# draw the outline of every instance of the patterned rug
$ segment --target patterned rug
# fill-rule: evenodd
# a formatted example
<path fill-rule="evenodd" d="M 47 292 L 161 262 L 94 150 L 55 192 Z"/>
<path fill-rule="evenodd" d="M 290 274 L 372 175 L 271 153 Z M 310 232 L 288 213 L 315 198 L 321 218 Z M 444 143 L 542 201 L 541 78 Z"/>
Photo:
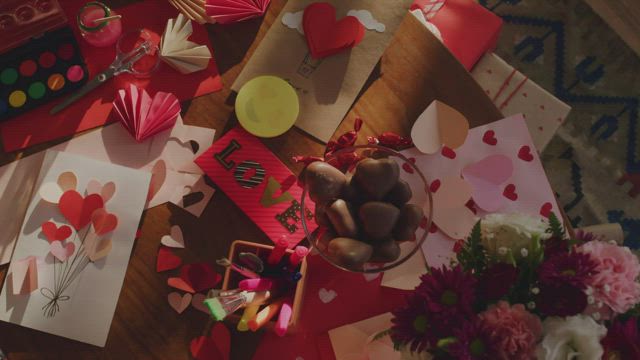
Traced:
<path fill-rule="evenodd" d="M 638 115 L 640 104 L 640 59 L 592 9 L 581 0 L 479 0 L 481 4 L 503 18 L 504 25 L 496 53 L 513 66 L 573 108 L 567 120 L 543 153 L 543 161 L 552 185 L 574 226 L 583 226 L 608 222 L 620 222 L 625 232 L 625 244 L 635 249 L 640 249 L 640 132 L 638 126 Z"/>

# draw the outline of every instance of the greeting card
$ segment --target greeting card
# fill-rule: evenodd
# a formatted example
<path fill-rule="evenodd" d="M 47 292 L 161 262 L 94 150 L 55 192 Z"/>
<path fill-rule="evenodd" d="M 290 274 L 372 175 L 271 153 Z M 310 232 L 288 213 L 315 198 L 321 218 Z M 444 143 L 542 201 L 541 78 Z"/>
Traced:
<path fill-rule="evenodd" d="M 428 266 L 438 266 L 448 263 L 453 254 L 453 248 L 456 240 L 466 238 L 477 219 L 486 214 L 495 212 L 508 213 L 516 212 L 547 217 L 550 212 L 561 213 L 547 178 L 523 117 L 517 115 L 492 123 L 471 129 L 464 144 L 455 150 L 445 147 L 437 154 L 425 155 L 415 148 L 403 151 L 404 155 L 412 159 L 430 182 L 430 188 L 433 196 L 434 208 L 433 226 L 429 229 L 418 229 L 422 231 L 431 231 L 422 247 Z M 416 188 L 421 185 L 412 180 L 413 176 L 407 176 L 407 170 L 403 169 L 400 176 Z M 423 191 L 414 191 L 414 196 L 427 197 Z"/>
<path fill-rule="evenodd" d="M 427 27 L 436 35 L 467 70 L 471 70 L 476 63 L 484 53 L 495 48 L 502 25 L 502 19 L 473 0 L 415 0 L 411 9 L 418 9 L 423 12 Z M 423 23 L 422 19 L 418 17 Z"/>
<path fill-rule="evenodd" d="M 300 103 L 300 116 L 295 124 L 301 129 L 323 142 L 327 142 L 352 105 L 407 12 L 410 0 L 384 0 L 373 1 L 355 0 L 334 0 L 323 2 L 315 2 L 311 0 L 292 0 L 287 3 L 231 88 L 237 91 L 250 80 L 261 75 L 273 75 L 287 80 L 297 90 Z M 316 16 L 303 15 L 308 11 Z"/>
<path fill-rule="evenodd" d="M 571 107 L 558 99 L 493 53 L 486 53 L 470 73 L 502 113 L 506 116 L 522 113 L 525 118 L 536 148 L 538 152 L 542 152 L 570 112 Z"/>
<path fill-rule="evenodd" d="M 392 326 L 391 320 L 393 316 L 391 313 L 386 313 L 374 317 L 333 329 L 328 332 L 336 359 L 355 359 L 382 360 L 401 360 L 401 353 L 395 350 L 392 342 L 389 336 L 385 336 L 378 339 L 375 336 L 388 329 Z"/>
<path fill-rule="evenodd" d="M 101 162 L 76 155 L 48 150 L 42 164 L 21 229 L 8 274 L 14 281 L 6 281 L 0 293 L 0 320 L 99 346 L 105 345 L 145 201 L 151 175 L 147 172 Z M 16 279 L 22 279 L 23 291 L 15 291 Z"/>
<path fill-rule="evenodd" d="M 255 137 L 240 128 L 233 128 L 195 161 L 210 179 L 236 203 L 274 242 L 283 237 L 289 241 L 290 248 L 294 246 L 305 237 L 300 217 L 305 216 L 311 229 L 316 228 L 311 209 L 315 207 L 310 199 L 305 200 L 306 209 L 302 210 L 300 202 L 303 190 L 297 183 L 297 177 L 271 152 Z"/>
<path fill-rule="evenodd" d="M 77 137 L 50 149 L 80 155 L 96 160 L 124 166 L 135 169 L 142 169 L 153 174 L 149 191 L 147 209 L 169 201 L 199 217 L 213 195 L 215 189 L 204 181 L 201 170 L 193 162 L 194 158 L 202 154 L 213 141 L 215 130 L 201 127 L 185 125 L 179 116 L 174 128 L 155 135 L 152 139 L 139 143 L 129 135 L 126 129 L 119 124 L 113 124 Z M 5 229 L 0 235 L 0 265 L 8 262 L 30 199 L 30 195 L 46 152 L 43 151 L 11 163 L 0 168 L 0 196 L 7 201 L 0 202 L 0 224 Z"/>

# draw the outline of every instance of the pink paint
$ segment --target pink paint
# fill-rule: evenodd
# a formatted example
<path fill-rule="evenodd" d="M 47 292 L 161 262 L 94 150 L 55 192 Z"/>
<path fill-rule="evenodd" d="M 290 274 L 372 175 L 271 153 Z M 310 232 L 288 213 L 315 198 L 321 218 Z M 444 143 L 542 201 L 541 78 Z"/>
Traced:
<path fill-rule="evenodd" d="M 116 43 L 120 36 L 122 31 L 121 19 L 110 20 L 105 24 L 95 22 L 96 19 L 117 15 L 103 4 L 96 5 L 94 4 L 83 7 L 80 11 L 78 17 L 80 29 L 83 37 L 89 44 L 98 47 L 105 47 L 110 46 Z"/>
<path fill-rule="evenodd" d="M 69 68 L 66 75 L 68 80 L 72 82 L 77 82 L 81 80 L 84 76 L 84 71 L 82 67 L 78 65 L 74 65 L 70 67 Z"/>

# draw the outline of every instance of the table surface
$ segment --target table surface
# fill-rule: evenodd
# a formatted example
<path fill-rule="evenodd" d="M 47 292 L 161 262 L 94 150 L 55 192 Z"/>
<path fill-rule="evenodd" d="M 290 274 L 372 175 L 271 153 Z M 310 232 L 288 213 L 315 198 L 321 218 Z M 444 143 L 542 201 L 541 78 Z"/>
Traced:
<path fill-rule="evenodd" d="M 188 245 L 184 261 L 210 261 L 227 255 L 230 243 L 237 239 L 267 243 L 271 242 L 222 191 L 217 191 L 199 219 L 171 205 L 163 205 L 147 211 L 143 214 L 142 234 L 135 244 L 105 349 L 103 349 L 6 323 L 0 323 L 0 347 L 12 360 L 55 358 L 78 359 L 189 359 L 189 342 L 204 332 L 211 322 L 205 314 L 191 308 L 179 315 L 167 305 L 167 294 L 172 291 L 166 284 L 167 275 L 155 272 L 156 256 L 161 236 L 168 233 L 172 224 L 181 225 Z M 409 136 L 411 125 L 426 106 L 435 99 L 448 103 L 466 116 L 473 127 L 500 119 L 500 113 L 455 58 L 413 16 L 407 16 L 345 119 L 337 130 L 334 138 L 352 128 L 354 119 L 359 117 L 365 120 L 359 142 L 366 142 L 366 136 L 390 131 Z M 285 4 L 285 0 L 273 0 L 264 18 L 231 25 L 207 25 L 216 58 L 225 86 L 222 91 L 197 98 L 183 104 L 184 123 L 216 128 L 216 139 L 237 124 L 232 107 L 234 95 L 229 88 Z M 325 146 L 296 128 L 281 136 L 263 141 L 296 174 L 302 169 L 291 161 L 291 157 L 298 154 L 321 155 Z M 250 359 L 262 333 L 232 333 L 232 359 Z M 52 143 L 30 149 L 22 154 L 0 154 L 0 163 L 4 164 L 24 155 L 50 147 Z M 0 268 L 0 282 L 4 280 L 7 270 L 6 266 Z"/>

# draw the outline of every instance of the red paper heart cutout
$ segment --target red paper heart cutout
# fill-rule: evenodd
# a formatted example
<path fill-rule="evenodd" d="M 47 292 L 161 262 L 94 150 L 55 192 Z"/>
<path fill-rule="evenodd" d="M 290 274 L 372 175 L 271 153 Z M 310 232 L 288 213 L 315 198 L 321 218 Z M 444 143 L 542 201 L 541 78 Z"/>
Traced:
<path fill-rule="evenodd" d="M 193 264 L 188 264 L 182 267 L 180 274 L 180 278 L 193 288 L 197 292 L 201 292 L 215 287 L 221 281 L 221 276 L 217 273 L 215 271 L 211 265 L 206 263 L 195 263 Z"/>
<path fill-rule="evenodd" d="M 182 263 L 181 257 L 176 256 L 168 247 L 161 246 L 158 252 L 156 268 L 157 272 L 161 272 L 175 269 L 179 267 Z"/>
<path fill-rule="evenodd" d="M 412 174 L 414 173 L 414 169 L 413 168 L 410 164 L 405 162 L 406 163 L 403 163 L 402 167 L 404 171 L 410 174 Z M 410 158 L 408 159 L 411 163 L 415 164 L 416 160 L 415 158 Z"/>
<path fill-rule="evenodd" d="M 229 360 L 230 354 L 230 333 L 224 324 L 218 321 L 212 328 L 209 337 L 201 336 L 192 340 L 190 344 L 190 351 L 193 358 L 197 360 Z"/>
<path fill-rule="evenodd" d="M 75 190 L 68 190 L 61 195 L 58 205 L 60 211 L 67 221 L 77 230 L 84 228 L 90 221 L 94 211 L 100 208 L 103 208 L 104 204 L 102 197 L 97 194 L 91 194 L 84 198 Z"/>
<path fill-rule="evenodd" d="M 551 212 L 552 208 L 552 204 L 548 202 L 547 202 L 543 204 L 540 209 L 540 215 L 545 216 L 543 217 L 548 218 Z"/>
<path fill-rule="evenodd" d="M 488 130 L 484 133 L 483 138 L 483 142 L 489 145 L 495 146 L 497 144 L 497 140 L 495 136 L 495 132 L 492 130 Z"/>
<path fill-rule="evenodd" d="M 336 22 L 336 9 L 330 3 L 312 3 L 305 8 L 303 16 L 303 27 L 310 53 L 314 58 L 319 59 L 333 55 L 347 49 L 355 47 L 363 38 L 365 33 L 364 27 L 356 17 L 351 16 L 347 16 Z"/>
<path fill-rule="evenodd" d="M 434 180 L 433 180 L 430 185 L 429 188 L 432 193 L 435 193 L 439 188 L 441 184 L 440 180 L 438 179 Z"/>
<path fill-rule="evenodd" d="M 182 278 L 178 277 L 172 277 L 167 280 L 167 285 L 176 289 L 184 291 L 190 293 L 195 293 L 195 291 L 192 287 L 192 286 L 186 283 Z"/>
<path fill-rule="evenodd" d="M 49 243 L 51 243 L 54 241 L 63 241 L 67 239 L 72 233 L 71 227 L 64 225 L 57 227 L 55 223 L 49 221 L 42 224 L 42 231 L 46 238 Z"/>
<path fill-rule="evenodd" d="M 518 195 L 516 192 L 516 188 L 514 184 L 508 184 L 505 188 L 503 192 L 503 196 L 512 201 L 516 201 L 518 199 Z"/>
<path fill-rule="evenodd" d="M 457 155 L 455 151 L 452 149 L 446 146 L 443 146 L 441 153 L 444 157 L 446 157 L 450 159 L 455 159 Z"/>
<path fill-rule="evenodd" d="M 531 154 L 531 150 L 529 146 L 525 145 L 520 148 L 518 153 L 518 157 L 523 160 L 529 162 L 533 160 L 533 155 Z"/>
<path fill-rule="evenodd" d="M 112 231 L 117 227 L 118 222 L 117 217 L 113 214 L 109 213 L 103 208 L 98 209 L 92 214 L 91 219 L 94 229 L 97 235 L 102 235 Z"/>

